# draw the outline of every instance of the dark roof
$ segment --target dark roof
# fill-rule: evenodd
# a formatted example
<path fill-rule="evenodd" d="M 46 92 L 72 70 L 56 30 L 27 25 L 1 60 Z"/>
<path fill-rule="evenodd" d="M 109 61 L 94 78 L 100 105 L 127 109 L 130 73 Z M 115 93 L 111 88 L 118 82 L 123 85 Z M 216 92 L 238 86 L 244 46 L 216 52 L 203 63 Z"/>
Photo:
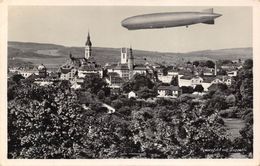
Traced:
<path fill-rule="evenodd" d="M 179 78 L 181 79 L 185 79 L 190 80 L 195 76 L 191 75 L 185 75 L 181 77 Z"/>
<path fill-rule="evenodd" d="M 114 77 L 119 77 L 119 74 L 115 72 L 110 72 L 106 74 L 109 76 Z"/>
<path fill-rule="evenodd" d="M 69 73 L 72 69 L 73 68 L 62 68 L 61 66 L 60 71 L 61 73 L 65 74 Z"/>
<path fill-rule="evenodd" d="M 118 65 L 116 64 L 112 64 L 104 67 L 107 69 L 112 69 L 116 67 Z"/>
<path fill-rule="evenodd" d="M 74 66 L 75 67 L 79 67 L 83 64 L 87 62 L 88 61 L 84 58 L 80 57 L 71 57 L 70 60 L 72 60 L 68 63 Z"/>
<path fill-rule="evenodd" d="M 115 68 L 115 69 L 120 70 L 129 70 L 128 65 L 126 64 L 118 64 Z"/>
<path fill-rule="evenodd" d="M 180 89 L 178 88 L 180 87 L 176 86 L 170 85 L 172 86 L 160 86 L 156 89 L 161 90 L 166 90 L 177 91 Z"/>
<path fill-rule="evenodd" d="M 167 71 L 169 72 L 180 72 L 176 69 L 171 69 L 169 70 Z"/>
<path fill-rule="evenodd" d="M 124 82 L 122 78 L 120 77 L 111 77 L 111 81 L 112 83 L 116 82 L 119 83 L 117 82 L 122 83 Z"/>
<path fill-rule="evenodd" d="M 189 71 L 187 70 L 186 70 L 180 70 L 178 71 L 179 75 L 185 75 L 188 76 L 193 74 Z"/>
<path fill-rule="evenodd" d="M 80 67 L 79 70 L 86 71 L 95 71 L 98 69 L 93 65 L 84 65 Z"/>
<path fill-rule="evenodd" d="M 202 79 L 203 77 L 203 82 L 210 83 L 217 78 L 214 76 L 203 76 Z"/>
<path fill-rule="evenodd" d="M 134 65 L 134 69 L 137 70 L 146 70 L 146 66 L 142 64 L 136 64 L 138 65 Z"/>

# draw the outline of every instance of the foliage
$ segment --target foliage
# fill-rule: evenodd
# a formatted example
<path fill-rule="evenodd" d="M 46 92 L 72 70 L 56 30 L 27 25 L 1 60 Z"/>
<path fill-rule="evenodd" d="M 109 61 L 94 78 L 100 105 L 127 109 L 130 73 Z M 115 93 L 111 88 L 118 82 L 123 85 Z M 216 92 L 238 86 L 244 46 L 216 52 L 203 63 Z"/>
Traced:
<path fill-rule="evenodd" d="M 140 98 L 146 99 L 156 97 L 157 96 L 157 92 L 153 90 L 146 88 L 148 87 L 143 87 L 145 88 L 141 88 L 138 92 L 137 90 L 137 96 Z"/>
<path fill-rule="evenodd" d="M 129 81 L 123 84 L 122 88 L 124 92 L 128 93 L 129 92 L 133 90 L 134 91 L 138 91 L 142 88 L 147 87 L 148 89 L 152 89 L 154 87 L 154 83 L 147 77 L 145 75 L 139 74 L 135 74 L 133 78 Z"/>
<path fill-rule="evenodd" d="M 98 74 L 88 74 L 90 75 L 86 75 L 84 79 L 84 82 L 82 86 L 83 89 L 90 89 L 90 92 L 96 94 L 103 88 L 105 88 L 107 84 L 106 83 Z"/>
<path fill-rule="evenodd" d="M 194 89 L 195 92 L 203 92 L 204 90 L 203 86 L 201 85 L 196 85 Z"/>
<path fill-rule="evenodd" d="M 179 86 L 178 76 L 173 76 L 170 84 L 174 86 Z"/>
<path fill-rule="evenodd" d="M 66 81 L 45 87 L 18 81 L 8 80 L 8 158 L 101 158 L 206 158 L 228 158 L 231 149 L 245 149 L 244 154 L 252 157 L 253 147 L 253 78 L 252 68 L 247 66 L 240 70 L 232 86 L 218 85 L 206 95 L 200 98 L 196 98 L 190 94 L 183 94 L 175 99 L 166 99 L 162 98 L 154 100 L 129 99 L 123 95 L 112 95 L 108 90 L 104 81 L 100 78 L 93 75 L 85 77 L 84 91 L 70 91 L 70 83 Z M 156 85 L 146 76 L 137 74 L 128 82 L 124 84 L 123 91 L 135 90 L 139 97 L 145 99 L 156 96 Z M 229 140 L 224 123 L 220 115 L 230 110 L 232 114 L 237 113 L 244 119 L 246 126 L 240 131 L 241 136 L 233 141 Z M 115 108 L 116 113 L 109 113 L 103 102 Z M 183 93 L 193 93 L 192 87 L 181 87 Z M 201 91 L 198 86 L 194 91 Z"/>
<path fill-rule="evenodd" d="M 190 94 L 194 92 L 193 87 L 189 86 L 183 86 L 181 87 L 182 93 L 189 93 Z"/>
<path fill-rule="evenodd" d="M 32 87 L 19 87 L 24 89 L 18 92 L 16 98 L 8 102 L 8 157 L 11 158 L 77 158 L 79 150 L 81 134 L 81 121 L 80 121 L 83 111 L 79 105 L 73 92 L 62 92 L 56 87 L 49 87 L 44 89 L 33 85 Z"/>
<path fill-rule="evenodd" d="M 246 69 L 252 69 L 253 67 L 253 60 L 252 59 L 249 59 L 245 60 L 245 61 L 243 65 L 243 68 Z"/>

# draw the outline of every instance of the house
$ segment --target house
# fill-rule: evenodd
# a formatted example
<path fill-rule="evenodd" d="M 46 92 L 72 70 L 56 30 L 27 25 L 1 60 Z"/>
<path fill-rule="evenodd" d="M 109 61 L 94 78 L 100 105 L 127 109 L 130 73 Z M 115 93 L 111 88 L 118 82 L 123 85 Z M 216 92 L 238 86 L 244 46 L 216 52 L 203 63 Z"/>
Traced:
<path fill-rule="evenodd" d="M 179 75 L 179 85 L 180 87 L 185 86 L 192 86 L 191 78 L 192 80 L 193 76 L 191 75 Z"/>
<path fill-rule="evenodd" d="M 180 87 L 185 86 L 190 86 L 194 88 L 197 86 L 195 85 L 202 85 L 204 89 L 204 91 L 208 91 L 208 87 L 212 84 L 211 83 L 215 78 L 215 76 L 202 76 L 204 77 L 196 76 L 184 76 L 180 77 L 179 81 L 179 85 Z"/>
<path fill-rule="evenodd" d="M 114 72 L 110 72 L 112 73 L 107 73 L 107 77 L 105 79 L 108 84 L 109 87 L 112 88 L 120 88 L 124 82 L 123 80 L 118 73 Z"/>
<path fill-rule="evenodd" d="M 203 86 L 204 90 L 204 91 L 208 91 L 208 89 L 211 85 L 213 80 L 217 79 L 216 78 L 216 77 L 212 75 L 213 76 L 204 76 L 202 77 L 203 81 L 201 84 Z"/>
<path fill-rule="evenodd" d="M 136 98 L 137 96 L 135 92 L 133 91 L 132 91 L 128 93 L 128 97 L 129 99 L 132 98 Z"/>
<path fill-rule="evenodd" d="M 70 64 L 66 64 L 60 67 L 58 72 L 60 73 L 60 79 L 63 80 L 72 80 L 77 74 L 77 69 L 73 66 L 70 65 Z"/>
<path fill-rule="evenodd" d="M 127 64 L 119 64 L 114 68 L 114 72 L 118 73 L 119 76 L 124 79 L 127 80 L 129 79 L 129 69 Z"/>
<path fill-rule="evenodd" d="M 72 85 L 71 88 L 72 89 L 76 90 L 77 89 L 81 89 L 82 87 L 83 82 L 84 84 L 84 79 L 83 78 L 79 78 L 75 77 L 74 79 L 70 81 Z"/>
<path fill-rule="evenodd" d="M 45 86 L 52 85 L 54 83 L 53 80 L 45 79 L 36 79 L 34 82 L 34 83 L 39 85 L 40 86 Z"/>
<path fill-rule="evenodd" d="M 156 97 L 177 97 L 179 94 L 179 87 L 177 86 L 170 85 L 172 86 L 159 86 L 157 89 L 157 91 L 159 95 Z"/>
<path fill-rule="evenodd" d="M 95 64 L 90 64 L 88 65 L 84 65 L 80 67 L 79 66 L 78 72 L 78 76 L 79 78 L 83 78 L 88 74 L 94 74 L 98 73 L 102 79 L 103 75 L 103 71 L 100 66 L 99 66 Z"/>
<path fill-rule="evenodd" d="M 171 81 L 173 76 L 171 75 L 165 75 L 167 76 L 162 75 L 158 75 L 158 80 L 162 81 L 164 83 L 168 83 L 169 85 Z"/>
<path fill-rule="evenodd" d="M 232 77 L 228 76 L 223 76 L 222 79 L 223 83 L 224 83 L 229 86 L 232 84 Z"/>
<path fill-rule="evenodd" d="M 218 84 L 222 83 L 228 85 L 229 87 L 232 83 L 232 77 L 228 76 L 219 76 L 215 78 L 211 83 L 212 84 Z"/>
<path fill-rule="evenodd" d="M 177 76 L 178 75 L 178 71 L 174 69 L 172 69 L 168 71 L 168 75 L 171 76 Z"/>
<path fill-rule="evenodd" d="M 137 64 L 133 66 L 133 75 L 138 74 L 146 74 L 147 69 L 148 70 L 146 66 L 142 64 Z"/>
<path fill-rule="evenodd" d="M 79 89 L 81 88 L 81 85 L 79 83 L 75 82 L 74 82 L 71 87 L 71 89 L 76 89 L 74 90 Z"/>
<path fill-rule="evenodd" d="M 203 82 L 203 78 L 202 78 L 198 76 L 194 76 L 196 77 L 192 77 L 191 82 L 192 85 L 198 85 L 202 83 Z"/>
<path fill-rule="evenodd" d="M 203 71 L 203 75 L 206 76 L 213 76 L 214 74 L 214 69 L 208 68 L 204 68 Z"/>
<path fill-rule="evenodd" d="M 239 71 L 235 70 L 231 70 L 233 71 L 228 71 L 227 74 L 228 76 L 233 77 L 237 76 L 237 72 Z"/>
<path fill-rule="evenodd" d="M 20 67 L 18 68 L 13 68 L 9 69 L 9 72 L 15 74 L 19 74 L 23 76 L 24 78 L 28 78 L 29 76 L 33 74 L 38 75 L 39 75 L 39 71 L 38 68 L 34 67 L 32 68 Z"/>

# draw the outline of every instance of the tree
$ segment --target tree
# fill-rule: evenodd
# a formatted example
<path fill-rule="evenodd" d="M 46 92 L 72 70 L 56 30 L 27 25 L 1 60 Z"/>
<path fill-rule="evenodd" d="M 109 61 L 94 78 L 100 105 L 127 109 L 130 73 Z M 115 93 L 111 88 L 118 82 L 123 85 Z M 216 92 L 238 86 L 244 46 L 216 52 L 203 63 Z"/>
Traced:
<path fill-rule="evenodd" d="M 209 60 L 207 61 L 206 62 L 206 66 L 209 68 L 214 68 L 215 67 L 215 63 L 213 61 Z"/>
<path fill-rule="evenodd" d="M 24 77 L 23 76 L 19 74 L 16 74 L 12 76 L 12 80 L 17 84 L 19 84 L 22 79 L 24 79 Z"/>
<path fill-rule="evenodd" d="M 227 96 L 226 100 L 227 101 L 225 102 L 231 106 L 233 106 L 235 104 L 236 100 L 236 99 L 235 95 L 231 94 L 228 96 Z"/>
<path fill-rule="evenodd" d="M 191 86 L 182 86 L 181 89 L 182 93 L 189 93 L 189 94 L 193 93 L 194 90 L 193 89 Z"/>
<path fill-rule="evenodd" d="M 152 89 L 154 87 L 154 83 L 147 77 L 145 75 L 139 74 L 135 74 L 133 78 L 126 83 L 124 83 L 122 87 L 124 91 L 128 93 L 129 92 L 133 90 L 136 91 L 140 90 L 142 88 L 147 87 L 148 89 Z"/>
<path fill-rule="evenodd" d="M 243 65 L 243 68 L 246 69 L 252 69 L 253 67 L 253 60 L 252 59 L 249 59 L 245 60 L 245 61 Z"/>
<path fill-rule="evenodd" d="M 76 95 L 71 92 L 69 93 L 60 91 L 60 88 L 51 86 L 43 89 L 42 87 L 35 86 L 32 88 L 24 87 L 17 93 L 17 97 L 13 100 L 8 101 L 8 158 L 79 158 L 81 150 L 80 141 L 82 137 L 82 130 L 81 117 L 85 112 L 78 103 Z M 41 98 L 35 97 L 36 92 L 37 93 L 41 94 Z M 23 93 L 26 89 L 27 93 Z"/>
<path fill-rule="evenodd" d="M 104 99 L 105 95 L 105 92 L 103 90 L 99 90 L 97 94 L 97 97 L 100 99 Z"/>
<path fill-rule="evenodd" d="M 145 88 L 141 88 L 138 92 L 137 90 L 137 96 L 144 99 L 152 98 L 157 96 L 157 92 L 147 88 L 148 87 L 143 87 Z"/>
<path fill-rule="evenodd" d="M 98 91 L 106 87 L 107 84 L 106 83 L 102 78 L 100 78 L 99 74 L 90 74 L 86 75 L 86 76 L 84 80 L 84 82 L 82 86 L 85 89 L 90 89 L 91 93 L 93 93 L 97 94 Z"/>
<path fill-rule="evenodd" d="M 227 74 L 226 70 L 222 69 L 221 69 L 216 73 L 219 75 L 227 75 Z"/>
<path fill-rule="evenodd" d="M 162 71 L 164 76 L 166 76 L 168 73 L 168 68 L 166 67 L 164 67 Z"/>
<path fill-rule="evenodd" d="M 178 76 L 173 76 L 170 84 L 174 86 L 179 86 Z"/>
<path fill-rule="evenodd" d="M 196 85 L 194 89 L 195 92 L 200 92 L 200 93 L 204 91 L 204 89 L 202 85 Z"/>
<path fill-rule="evenodd" d="M 198 65 L 199 67 L 200 62 L 198 61 L 194 61 L 193 64 L 194 65 L 197 67 Z"/>

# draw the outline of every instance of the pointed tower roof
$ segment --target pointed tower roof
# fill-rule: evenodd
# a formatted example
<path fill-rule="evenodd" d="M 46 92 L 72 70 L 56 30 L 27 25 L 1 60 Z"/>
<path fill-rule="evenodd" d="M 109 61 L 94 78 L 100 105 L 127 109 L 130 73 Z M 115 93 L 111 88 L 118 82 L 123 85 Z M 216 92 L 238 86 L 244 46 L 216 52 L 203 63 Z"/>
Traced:
<path fill-rule="evenodd" d="M 87 40 L 85 44 L 87 46 L 92 46 L 92 44 L 90 40 L 90 36 L 88 31 L 88 33 Z"/>

